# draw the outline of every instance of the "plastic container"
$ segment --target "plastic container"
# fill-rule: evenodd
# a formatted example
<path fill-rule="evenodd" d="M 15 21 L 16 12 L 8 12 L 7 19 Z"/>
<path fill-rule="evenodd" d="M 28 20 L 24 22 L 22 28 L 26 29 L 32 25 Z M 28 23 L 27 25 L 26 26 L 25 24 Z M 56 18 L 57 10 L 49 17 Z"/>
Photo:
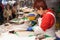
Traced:
<path fill-rule="evenodd" d="M 35 20 L 35 15 L 33 14 L 29 14 L 28 18 L 30 19 L 28 20 Z"/>
<path fill-rule="evenodd" d="M 55 31 L 56 35 L 56 40 L 60 40 L 60 31 L 59 29 L 56 33 Z"/>
<path fill-rule="evenodd" d="M 32 27 L 28 27 L 27 30 L 28 31 L 33 31 L 33 28 Z"/>
<path fill-rule="evenodd" d="M 56 37 L 56 40 L 60 40 L 60 38 L 58 37 Z"/>

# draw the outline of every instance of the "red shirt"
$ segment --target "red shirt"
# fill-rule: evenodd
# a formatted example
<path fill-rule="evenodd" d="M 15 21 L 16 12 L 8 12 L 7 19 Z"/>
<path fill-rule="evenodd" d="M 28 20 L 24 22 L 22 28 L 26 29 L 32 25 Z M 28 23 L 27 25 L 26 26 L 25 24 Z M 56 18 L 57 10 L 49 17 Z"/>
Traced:
<path fill-rule="evenodd" d="M 42 18 L 42 22 L 40 27 L 45 31 L 50 28 L 52 27 L 55 22 L 55 21 L 54 17 L 50 14 L 47 14 L 47 11 L 46 14 L 44 14 Z M 52 11 L 48 10 L 48 12 L 54 13 Z"/>

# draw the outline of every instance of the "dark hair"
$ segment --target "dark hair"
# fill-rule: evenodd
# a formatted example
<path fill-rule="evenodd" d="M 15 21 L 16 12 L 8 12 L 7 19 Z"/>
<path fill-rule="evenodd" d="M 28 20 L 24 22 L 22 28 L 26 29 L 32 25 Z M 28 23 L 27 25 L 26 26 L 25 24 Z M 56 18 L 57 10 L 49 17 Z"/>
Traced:
<path fill-rule="evenodd" d="M 35 0 L 34 3 L 34 7 L 33 5 L 34 9 L 35 9 L 35 8 L 39 10 L 41 6 L 43 9 L 44 10 L 48 9 L 47 8 L 47 6 L 44 0 Z"/>
<path fill-rule="evenodd" d="M 9 4 L 8 4 L 5 6 L 6 10 L 8 5 L 10 10 L 11 9 L 11 5 Z"/>
<path fill-rule="evenodd" d="M 16 1 L 13 5 L 13 6 L 17 6 L 18 4 Z"/>

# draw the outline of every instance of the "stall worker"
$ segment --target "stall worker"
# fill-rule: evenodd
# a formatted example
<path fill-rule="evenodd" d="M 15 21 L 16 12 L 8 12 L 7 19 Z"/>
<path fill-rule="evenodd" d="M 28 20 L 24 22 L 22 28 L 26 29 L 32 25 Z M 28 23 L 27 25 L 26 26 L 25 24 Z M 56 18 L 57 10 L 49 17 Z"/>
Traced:
<path fill-rule="evenodd" d="M 33 27 L 34 32 L 37 34 L 42 34 L 47 35 L 53 37 L 55 37 L 55 17 L 54 12 L 50 9 L 48 9 L 46 4 L 44 0 L 35 0 L 34 3 L 34 8 L 38 14 L 39 14 L 43 17 L 42 18 L 38 18 L 38 26 Z"/>

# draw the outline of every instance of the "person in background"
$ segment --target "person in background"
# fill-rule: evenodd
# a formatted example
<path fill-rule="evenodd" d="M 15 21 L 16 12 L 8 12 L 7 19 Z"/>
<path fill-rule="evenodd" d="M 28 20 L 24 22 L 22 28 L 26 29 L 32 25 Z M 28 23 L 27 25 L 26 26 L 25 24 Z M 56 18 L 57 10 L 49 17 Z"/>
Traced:
<path fill-rule="evenodd" d="M 20 2 L 21 1 L 18 1 L 16 2 L 17 6 L 16 4 L 17 10 L 17 12 L 20 12 L 20 7 L 21 9 Z"/>
<path fill-rule="evenodd" d="M 7 4 L 4 10 L 3 17 L 4 15 L 4 20 L 7 20 L 8 21 L 12 19 L 12 15 L 11 6 L 8 4 Z"/>
<path fill-rule="evenodd" d="M 12 17 L 15 18 L 16 18 L 17 14 L 16 16 L 17 10 L 17 3 L 15 3 L 12 7 Z"/>
<path fill-rule="evenodd" d="M 33 27 L 34 32 L 37 34 L 43 34 L 48 36 L 55 37 L 55 21 L 56 21 L 54 13 L 51 9 L 47 8 L 47 6 L 44 0 L 35 0 L 34 3 L 34 8 L 38 14 L 42 16 L 42 18 L 38 18 L 38 26 Z"/>
<path fill-rule="evenodd" d="M 32 0 L 25 0 L 25 5 L 30 8 L 31 6 L 32 8 Z"/>
<path fill-rule="evenodd" d="M 0 2 L 0 24 L 2 24 L 4 20 L 3 16 L 3 12 L 4 8 L 3 4 Z"/>
<path fill-rule="evenodd" d="M 24 7 L 25 6 L 25 2 L 24 1 L 20 1 L 20 7 Z"/>

